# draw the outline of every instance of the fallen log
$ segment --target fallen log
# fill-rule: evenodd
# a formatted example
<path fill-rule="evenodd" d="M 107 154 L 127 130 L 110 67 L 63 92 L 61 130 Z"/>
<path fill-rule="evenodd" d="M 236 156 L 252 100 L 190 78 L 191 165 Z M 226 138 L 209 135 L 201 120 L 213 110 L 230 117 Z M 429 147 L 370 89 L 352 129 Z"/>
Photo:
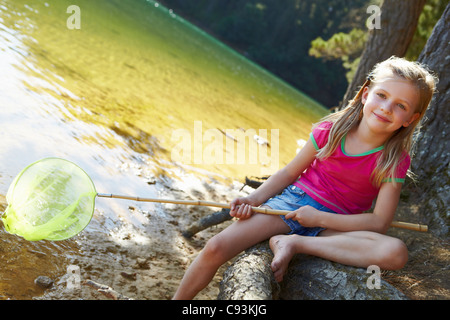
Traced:
<path fill-rule="evenodd" d="M 229 215 L 230 209 L 224 208 L 222 210 L 218 211 L 206 216 L 199 220 L 194 222 L 188 227 L 182 231 L 182 235 L 186 238 L 191 238 L 197 233 L 212 226 L 220 224 L 233 218 Z M 254 177 L 250 178 L 246 176 L 245 178 L 245 182 L 241 189 L 242 190 L 245 186 L 249 186 L 255 189 L 259 187 L 263 182 L 269 178 L 269 176 L 259 177 Z"/>
<path fill-rule="evenodd" d="M 187 238 L 190 238 L 197 233 L 205 229 L 210 227 L 232 219 L 232 217 L 229 213 L 231 209 L 223 209 L 206 216 L 190 225 L 186 230 L 182 231 L 182 235 Z"/>
<path fill-rule="evenodd" d="M 255 177 L 250 178 L 246 176 L 244 186 L 242 187 L 243 189 L 246 185 L 256 189 L 270 177 L 271 176 Z"/>
<path fill-rule="evenodd" d="M 298 254 L 293 259 L 281 284 L 280 299 L 301 300 L 408 300 L 408 298 L 400 291 L 381 278 L 381 274 L 377 275 L 369 269 L 353 267 L 344 265 L 308 255 Z"/>
<path fill-rule="evenodd" d="M 250 248 L 237 258 L 232 265 L 225 272 L 222 280 L 220 284 L 220 291 L 218 297 L 219 300 L 270 300 L 278 298 L 279 286 L 275 280 L 272 272 L 270 266 L 273 256 L 272 252 L 266 241 Z"/>
<path fill-rule="evenodd" d="M 218 299 L 229 300 L 245 300 L 249 299 L 258 300 L 280 299 L 285 300 L 403 300 L 408 298 L 397 289 L 382 279 L 374 286 L 371 279 L 374 275 L 363 268 L 359 268 L 343 265 L 312 256 L 299 254 L 294 257 L 282 282 L 278 285 L 274 279 L 270 266 L 273 256 L 267 241 L 247 249 L 225 272 L 220 287 Z"/>

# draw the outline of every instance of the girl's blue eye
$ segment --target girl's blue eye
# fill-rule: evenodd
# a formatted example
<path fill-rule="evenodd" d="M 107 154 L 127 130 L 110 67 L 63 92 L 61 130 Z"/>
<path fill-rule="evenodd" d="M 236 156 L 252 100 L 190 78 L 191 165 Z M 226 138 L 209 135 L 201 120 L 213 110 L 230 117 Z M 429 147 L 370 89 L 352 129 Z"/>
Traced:
<path fill-rule="evenodd" d="M 404 105 L 400 104 L 397 105 L 402 109 L 405 110 L 406 108 Z"/>
<path fill-rule="evenodd" d="M 379 97 L 384 99 L 385 97 L 386 96 L 382 93 L 377 93 L 377 94 Z"/>

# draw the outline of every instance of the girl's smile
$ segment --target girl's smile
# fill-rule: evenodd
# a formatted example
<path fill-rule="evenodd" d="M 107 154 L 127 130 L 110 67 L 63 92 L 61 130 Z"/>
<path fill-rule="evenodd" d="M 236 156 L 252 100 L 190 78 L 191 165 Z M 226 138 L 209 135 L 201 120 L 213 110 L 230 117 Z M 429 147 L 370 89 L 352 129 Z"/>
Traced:
<path fill-rule="evenodd" d="M 373 115 L 374 115 L 382 122 L 391 122 L 390 120 L 385 117 L 382 117 L 384 116 L 378 114 L 374 112 L 373 111 Z"/>

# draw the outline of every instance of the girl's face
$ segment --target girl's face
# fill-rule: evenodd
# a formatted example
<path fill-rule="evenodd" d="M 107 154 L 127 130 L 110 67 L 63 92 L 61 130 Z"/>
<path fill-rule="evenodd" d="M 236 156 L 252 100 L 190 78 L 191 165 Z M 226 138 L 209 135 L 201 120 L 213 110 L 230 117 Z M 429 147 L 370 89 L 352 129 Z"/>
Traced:
<path fill-rule="evenodd" d="M 381 131 L 387 134 L 391 134 L 403 126 L 407 127 L 419 117 L 420 113 L 416 112 L 419 99 L 419 93 L 415 86 L 407 81 L 397 77 L 390 77 L 383 81 L 375 84 L 371 87 L 365 87 L 363 91 L 362 102 L 364 104 L 363 115 L 363 120 L 372 130 L 377 132 Z"/>

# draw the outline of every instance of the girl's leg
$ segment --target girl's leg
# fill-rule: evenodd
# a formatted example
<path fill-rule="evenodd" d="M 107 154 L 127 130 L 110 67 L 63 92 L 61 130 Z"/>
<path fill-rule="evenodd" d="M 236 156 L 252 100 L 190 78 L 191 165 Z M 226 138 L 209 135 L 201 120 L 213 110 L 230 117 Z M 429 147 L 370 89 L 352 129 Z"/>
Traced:
<path fill-rule="evenodd" d="M 295 235 L 283 235 L 272 237 L 270 241 L 271 248 L 274 253 L 274 258 L 271 266 L 277 281 L 281 281 L 290 261 L 294 254 L 299 253 L 309 254 L 340 263 L 353 266 L 366 268 L 371 265 L 377 265 L 382 269 L 393 270 L 402 268 L 406 263 L 408 258 L 408 254 L 406 246 L 401 240 L 381 234 L 367 231 L 339 232 L 331 230 L 324 230 L 316 237 L 307 237 Z"/>
<path fill-rule="evenodd" d="M 285 223 L 279 216 L 260 214 L 254 214 L 251 218 L 244 220 L 238 220 L 220 233 L 216 235 L 208 241 L 205 247 L 189 267 L 184 276 L 178 289 L 173 298 L 174 299 L 190 299 L 194 298 L 196 294 L 209 284 L 220 266 L 244 250 L 264 240 L 268 239 L 272 236 L 278 234 L 286 233 L 290 231 L 289 227 Z"/>

